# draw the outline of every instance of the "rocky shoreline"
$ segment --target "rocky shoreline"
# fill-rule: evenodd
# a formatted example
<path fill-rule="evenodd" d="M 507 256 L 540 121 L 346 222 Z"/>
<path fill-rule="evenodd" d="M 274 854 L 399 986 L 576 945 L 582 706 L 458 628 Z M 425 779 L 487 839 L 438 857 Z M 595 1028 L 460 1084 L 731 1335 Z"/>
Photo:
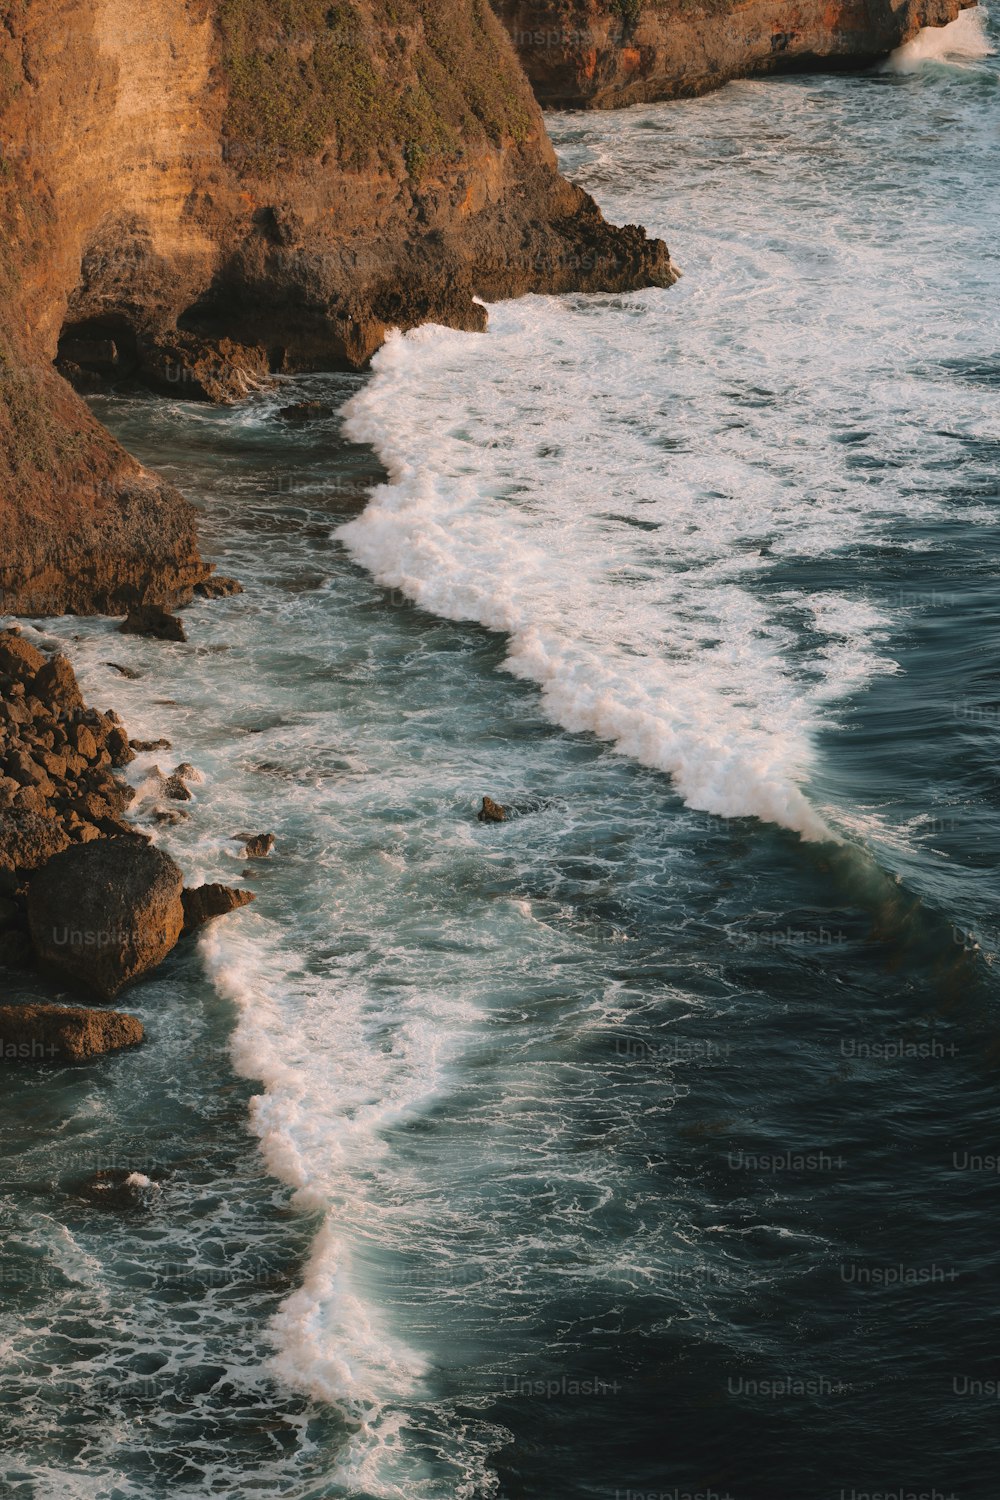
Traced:
<path fill-rule="evenodd" d="M 183 399 L 236 402 L 280 371 L 363 367 L 391 328 L 433 320 L 471 331 L 486 326 L 485 300 L 532 292 L 617 291 L 672 284 L 678 276 L 666 246 L 635 225 L 610 226 L 590 196 L 560 176 L 538 103 L 601 106 L 701 91 L 739 73 L 873 56 L 959 13 L 962 0 L 912 0 L 869 7 L 850 0 L 823 12 L 777 0 L 681 7 L 676 0 L 496 0 L 496 14 L 477 0 L 361 0 L 334 6 L 301 0 L 292 32 L 262 0 L 158 0 L 139 27 L 108 31 L 96 0 L 74 0 L 71 35 L 51 0 L 12 7 L 0 45 L 0 614 L 36 617 L 70 614 L 127 615 L 124 628 L 170 640 L 185 638 L 173 607 L 237 589 L 200 556 L 195 510 L 169 482 L 146 471 L 98 423 L 79 393 L 126 379 Z M 185 892 L 180 869 L 127 819 L 133 790 L 118 776 L 139 749 L 115 714 L 87 707 L 66 658 L 46 655 L 15 629 L 0 635 L 0 966 L 29 964 L 107 1003 L 162 960 L 186 932 L 253 897 L 218 886 Z M 3 1016 L 4 1044 L 80 1056 L 138 1041 L 135 1018 L 34 1008 Z M 187 793 L 184 766 L 163 777 L 160 823 L 176 821 Z"/>
<path fill-rule="evenodd" d="M 548 109 L 615 108 L 633 104 L 698 96 L 738 78 L 796 71 L 852 69 L 870 66 L 913 38 L 923 27 L 945 27 L 977 0 L 836 0 L 831 4 L 776 0 L 620 0 L 495 0 L 495 8 L 506 26 L 539 101 Z"/>
<path fill-rule="evenodd" d="M 177 864 L 129 821 L 126 813 L 136 794 L 117 774 L 145 750 L 170 746 L 131 741 L 118 715 L 86 706 L 69 661 L 61 654 L 46 654 L 15 628 L 0 633 L 0 971 L 30 970 L 77 994 L 106 1004 L 161 963 L 181 939 L 214 918 L 254 900 L 251 892 L 213 884 L 189 889 Z M 33 1004 L 0 1006 L 0 1057 L 5 1061 L 77 1060 L 142 1042 L 144 1030 L 137 1018 L 107 1010 Z M 157 821 L 168 822 L 178 815 L 169 804 L 186 801 L 193 767 L 182 765 L 161 779 L 162 803 L 153 813 Z M 265 834 L 246 847 L 249 857 L 269 854 L 271 841 Z"/>
<path fill-rule="evenodd" d="M 237 401 L 274 373 L 364 367 L 391 327 L 411 328 L 429 320 L 472 331 L 486 326 L 484 302 L 527 292 L 614 291 L 671 284 L 677 277 L 666 246 L 636 226 L 613 227 L 588 195 L 560 175 L 539 107 L 500 21 L 482 0 L 301 0 L 282 8 L 257 0 L 153 0 L 131 24 L 112 24 L 99 0 L 14 5 L 0 31 L 0 612 L 25 616 L 124 612 L 141 604 L 184 604 L 213 571 L 200 555 L 194 511 L 173 486 L 143 470 L 97 422 L 77 393 L 104 379 L 130 379 L 179 398 Z"/>

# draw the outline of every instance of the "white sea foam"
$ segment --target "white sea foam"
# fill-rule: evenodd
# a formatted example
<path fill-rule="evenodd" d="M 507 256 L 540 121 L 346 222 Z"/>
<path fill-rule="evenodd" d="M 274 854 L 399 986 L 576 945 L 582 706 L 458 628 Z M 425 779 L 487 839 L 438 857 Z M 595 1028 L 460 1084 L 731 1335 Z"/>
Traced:
<path fill-rule="evenodd" d="M 655 351 L 641 347 L 643 304 L 610 315 L 607 330 L 568 306 L 533 300 L 495 308 L 487 339 L 432 329 L 392 338 L 375 360 L 375 378 L 348 408 L 348 435 L 376 447 L 391 476 L 360 517 L 337 531 L 353 556 L 386 585 L 445 618 L 473 620 L 511 637 L 506 669 L 540 686 L 547 715 L 571 732 L 591 732 L 644 764 L 669 773 L 680 796 L 694 809 L 728 817 L 754 816 L 820 841 L 835 835 L 805 793 L 821 706 L 884 666 L 873 649 L 882 621 L 873 608 L 829 596 L 811 606 L 824 640 L 803 674 L 786 656 L 795 635 L 781 623 L 782 608 L 811 604 L 805 596 L 785 595 L 778 610 L 749 588 L 747 580 L 767 572 L 767 549 L 792 551 L 802 533 L 803 508 L 784 486 L 763 480 L 733 444 L 680 460 L 666 445 L 687 435 L 682 403 L 673 404 L 668 374 L 659 393 L 635 387 L 635 360 Z M 829 550 L 857 529 L 851 511 L 814 497 L 804 516 Z M 640 319 L 637 339 L 624 320 Z"/>
<path fill-rule="evenodd" d="M 955 21 L 943 27 L 926 27 L 915 38 L 893 52 L 885 65 L 886 70 L 900 73 L 910 73 L 918 70 L 927 63 L 963 64 L 992 55 L 993 49 L 987 31 L 987 13 L 984 7 L 975 6 L 962 12 Z"/>
<path fill-rule="evenodd" d="M 420 1399 L 427 1363 L 391 1331 L 358 1277 L 357 1259 L 374 1245 L 405 1242 L 412 1210 L 395 1211 L 394 1200 L 407 1204 L 414 1192 L 395 1190 L 387 1133 L 424 1108 L 440 1085 L 444 1063 L 461 1032 L 462 1016 L 437 998 L 413 993 L 408 1007 L 378 1002 L 371 993 L 297 975 L 294 960 L 259 922 L 249 944 L 222 931 L 207 933 L 201 948 L 217 990 L 237 1005 L 240 1017 L 234 1040 L 234 1058 L 241 1072 L 264 1083 L 266 1091 L 254 1100 L 250 1115 L 271 1173 L 295 1187 L 298 1207 L 323 1214 L 301 1287 L 284 1302 L 270 1329 L 276 1351 L 269 1369 L 285 1386 L 337 1407 L 356 1430 L 337 1459 L 340 1482 L 357 1481 L 364 1492 L 391 1500 L 420 1495 L 443 1500 L 443 1494 L 421 1457 L 400 1445 L 401 1407 Z M 418 1238 L 427 1232 L 418 1218 Z"/>

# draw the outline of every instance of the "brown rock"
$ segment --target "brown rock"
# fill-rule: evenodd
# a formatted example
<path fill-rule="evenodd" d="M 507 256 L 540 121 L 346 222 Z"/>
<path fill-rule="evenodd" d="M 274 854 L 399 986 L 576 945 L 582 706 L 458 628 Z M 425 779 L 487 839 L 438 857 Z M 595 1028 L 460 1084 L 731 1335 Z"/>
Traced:
<path fill-rule="evenodd" d="M 179 868 L 167 855 L 137 838 L 115 838 L 75 844 L 53 858 L 29 883 L 27 903 L 28 924 L 38 961 L 106 1000 L 114 998 L 129 983 L 156 967 L 176 944 L 184 923 L 183 880 Z"/>
<path fill-rule="evenodd" d="M 142 1043 L 145 1029 L 136 1017 L 122 1013 L 47 1005 L 0 1006 L 0 1062 L 78 1061 Z"/>
<path fill-rule="evenodd" d="M 163 789 L 166 796 L 172 800 L 179 801 L 188 801 L 192 799 L 192 794 L 181 777 L 175 773 L 165 780 Z"/>
<path fill-rule="evenodd" d="M 60 346 L 68 364 L 83 368 L 73 352 L 118 373 L 134 364 L 173 392 L 230 398 L 275 368 L 363 367 L 391 327 L 436 321 L 482 328 L 486 315 L 474 294 L 493 299 L 526 291 L 601 290 L 668 284 L 674 277 L 663 245 L 604 224 L 592 201 L 559 174 L 542 118 L 499 23 L 485 0 L 365 0 L 365 4 L 176 3 L 158 7 L 143 27 L 109 24 L 107 6 L 73 6 L 71 26 L 53 0 L 20 1 L 2 10 L 0 140 L 18 145 L 4 153 L 0 336 L 4 374 L 0 416 L 0 599 L 5 610 L 28 614 L 125 611 L 154 600 L 182 602 L 210 571 L 198 556 L 194 512 L 171 486 L 142 470 L 107 433 L 51 363 Z"/>
<path fill-rule="evenodd" d="M 236 404 L 266 384 L 270 377 L 270 366 L 265 348 L 241 345 L 228 338 L 209 340 L 187 332 L 174 332 L 168 338 L 146 339 L 142 344 L 140 372 L 146 383 L 166 394 L 224 405 Z"/>
<path fill-rule="evenodd" d="M 500 823 L 507 820 L 506 809 L 492 799 L 484 796 L 482 807 L 478 815 L 478 821 L 485 823 Z"/>
<path fill-rule="evenodd" d="M 182 622 L 163 605 L 149 604 L 131 610 L 120 628 L 122 633 L 140 635 L 168 641 L 186 641 L 186 635 Z"/>
<path fill-rule="evenodd" d="M 243 592 L 243 586 L 236 580 L 230 577 L 214 575 L 195 586 L 195 594 L 201 598 L 211 600 L 238 595 Z"/>
<path fill-rule="evenodd" d="M 46 663 L 46 658 L 39 650 L 24 640 L 18 632 L 9 630 L 0 633 L 0 676 L 20 681 L 34 676 Z"/>
<path fill-rule="evenodd" d="M 13 799 L 11 806 L 12 810 L 39 816 L 45 819 L 51 818 L 53 811 L 46 794 L 36 785 L 28 785 L 20 788 Z"/>
<path fill-rule="evenodd" d="M 923 26 L 944 26 L 956 18 L 965 0 L 840 0 L 833 5 L 772 0 L 745 0 L 739 5 L 710 0 L 694 5 L 688 0 L 494 0 L 494 8 L 509 30 L 541 104 L 557 108 L 616 108 L 636 103 L 700 95 L 737 77 L 829 68 L 860 67 L 872 63 L 915 36 Z"/>
<path fill-rule="evenodd" d="M 98 754 L 98 748 L 96 740 L 90 727 L 83 723 L 78 723 L 73 730 L 73 736 L 77 752 L 87 763 L 96 761 Z"/>
<path fill-rule="evenodd" d="M 110 756 L 112 766 L 116 768 L 123 768 L 132 762 L 135 758 L 135 753 L 131 747 L 129 738 L 123 726 L 116 723 L 111 726 L 107 736 L 107 749 Z"/>
<path fill-rule="evenodd" d="M 66 756 L 56 754 L 53 750 L 42 754 L 39 758 L 44 769 L 51 779 L 58 782 L 66 780 L 68 775 L 68 766 Z"/>
<path fill-rule="evenodd" d="M 148 740 L 142 740 L 132 739 L 130 743 L 132 750 L 139 753 L 144 753 L 156 751 L 162 749 L 172 749 L 170 741 L 166 739 Z"/>
<path fill-rule="evenodd" d="M 84 701 L 71 665 L 63 655 L 56 655 L 44 663 L 35 676 L 33 687 L 35 694 L 46 702 L 56 704 L 60 710 L 68 711 L 82 709 Z"/>
<path fill-rule="evenodd" d="M 214 883 L 183 890 L 184 932 L 189 934 L 214 919 L 252 903 L 255 899 L 254 893 Z"/>
<path fill-rule="evenodd" d="M 240 834 L 239 838 L 245 842 L 244 857 L 258 859 L 268 858 L 275 845 L 275 835 L 271 833 L 265 833 L 252 836 Z"/>
<path fill-rule="evenodd" d="M 113 662 L 105 663 L 124 678 L 131 680 L 140 680 L 141 674 L 127 666 Z"/>
<path fill-rule="evenodd" d="M 34 871 L 68 847 L 68 839 L 57 821 L 37 812 L 21 808 L 6 811 L 0 821 L 0 868 L 13 871 Z"/>
<path fill-rule="evenodd" d="M 169 826 L 175 826 L 189 819 L 189 814 L 183 811 L 158 808 L 153 813 L 155 821 L 159 824 Z"/>

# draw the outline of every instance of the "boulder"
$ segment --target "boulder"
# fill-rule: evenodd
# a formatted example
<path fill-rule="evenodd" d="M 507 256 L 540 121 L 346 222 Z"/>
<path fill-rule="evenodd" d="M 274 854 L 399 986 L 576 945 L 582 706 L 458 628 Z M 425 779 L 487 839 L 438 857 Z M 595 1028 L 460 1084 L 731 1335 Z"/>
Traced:
<path fill-rule="evenodd" d="M 209 883 L 196 888 L 188 888 L 183 891 L 184 933 L 190 933 L 218 917 L 252 903 L 255 899 L 253 893 L 216 883 Z"/>
<path fill-rule="evenodd" d="M 132 739 L 130 742 L 131 748 L 134 752 L 143 753 L 172 748 L 170 740 L 161 738 L 154 740 L 146 740 Z"/>
<path fill-rule="evenodd" d="M 504 807 L 488 797 L 484 796 L 482 808 L 478 814 L 478 821 L 485 823 L 500 823 L 507 820 L 507 813 Z"/>
<path fill-rule="evenodd" d="M 72 666 L 64 655 L 55 655 L 38 669 L 32 687 L 33 693 L 47 704 L 54 704 L 61 710 L 70 711 L 83 709 L 84 703 Z"/>
<path fill-rule="evenodd" d="M 255 859 L 268 858 L 275 845 L 275 835 L 271 833 L 264 833 L 256 835 L 241 835 L 237 836 L 244 844 L 244 857 Z"/>
<path fill-rule="evenodd" d="M 5 810 L 0 820 L 0 869 L 15 871 L 35 871 L 68 847 L 69 841 L 58 821 L 41 813 L 13 807 Z"/>
<path fill-rule="evenodd" d="M 43 1004 L 0 1007 L 0 1062 L 80 1061 L 91 1057 L 137 1045 L 143 1041 L 143 1025 L 136 1017 L 121 1013 Z"/>
<path fill-rule="evenodd" d="M 37 958 L 44 965 L 105 1000 L 114 999 L 126 985 L 155 968 L 175 946 L 184 925 L 183 878 L 179 868 L 169 856 L 139 838 L 121 837 L 75 844 L 53 858 L 30 882 L 27 899 L 28 926 Z"/>
<path fill-rule="evenodd" d="M 243 586 L 236 580 L 230 577 L 218 575 L 204 580 L 196 585 L 194 591 L 197 596 L 204 599 L 211 600 L 238 595 L 243 592 Z"/>
<path fill-rule="evenodd" d="M 186 635 L 182 622 L 163 605 L 149 604 L 132 609 L 119 629 L 122 633 L 146 636 L 169 641 L 186 641 Z"/>
<path fill-rule="evenodd" d="M 17 681 L 23 681 L 34 676 L 46 663 L 46 658 L 41 652 L 24 640 L 17 632 L 8 630 L 0 633 L 0 676 Z"/>
<path fill-rule="evenodd" d="M 270 377 L 270 364 L 266 349 L 261 346 L 241 345 L 227 338 L 207 341 L 190 332 L 175 331 L 163 338 L 146 337 L 140 341 L 141 377 L 155 389 L 172 396 L 229 405 L 243 401 L 248 395 L 266 385 Z"/>
<path fill-rule="evenodd" d="M 115 662 L 107 662 L 105 665 L 117 672 L 121 676 L 129 680 L 139 680 L 141 675 L 140 673 L 129 667 Z"/>

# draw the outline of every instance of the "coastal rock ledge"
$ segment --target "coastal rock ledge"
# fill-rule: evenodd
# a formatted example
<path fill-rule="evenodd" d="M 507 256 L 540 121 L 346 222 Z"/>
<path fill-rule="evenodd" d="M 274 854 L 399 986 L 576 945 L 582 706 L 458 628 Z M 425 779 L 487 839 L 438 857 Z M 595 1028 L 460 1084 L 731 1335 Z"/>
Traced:
<path fill-rule="evenodd" d="M 0 1060 L 4 1063 L 74 1062 L 139 1045 L 144 1039 L 144 1029 L 137 1017 L 122 1013 L 51 1005 L 28 1004 L 0 1007 Z"/>
<path fill-rule="evenodd" d="M 970 6 L 969 0 L 743 0 L 541 0 L 494 0 L 494 7 L 506 25 L 540 102 L 546 108 L 604 108 L 701 95 L 739 77 L 818 69 L 866 67 L 912 39 L 922 28 L 946 26 Z"/>
<path fill-rule="evenodd" d="M 14 0 L 0 25 L 0 612 L 36 616 L 69 612 L 123 614 L 141 605 L 186 603 L 212 573 L 199 554 L 194 510 L 169 483 L 151 476 L 108 435 L 59 369 L 84 390 L 103 379 L 135 379 L 179 397 L 233 401 L 275 372 L 363 367 L 393 326 L 409 328 L 430 320 L 469 331 L 484 328 L 486 301 L 532 292 L 613 291 L 670 284 L 677 278 L 665 245 L 635 226 L 611 227 L 591 198 L 560 175 L 537 103 L 502 24 L 483 0 L 152 0 L 137 9 L 97 0 Z"/>

